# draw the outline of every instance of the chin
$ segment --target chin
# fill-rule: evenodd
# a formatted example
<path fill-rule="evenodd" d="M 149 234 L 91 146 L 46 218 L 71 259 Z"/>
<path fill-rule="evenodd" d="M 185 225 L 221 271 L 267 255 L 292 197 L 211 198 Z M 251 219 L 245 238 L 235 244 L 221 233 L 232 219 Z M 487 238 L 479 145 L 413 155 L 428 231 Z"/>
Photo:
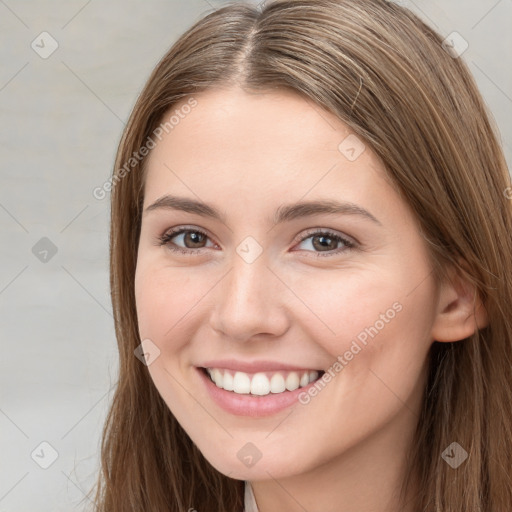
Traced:
<path fill-rule="evenodd" d="M 273 478 L 283 478 L 290 477 L 308 470 L 306 461 L 301 461 L 290 459 L 289 454 L 269 452 L 265 453 L 264 449 L 261 450 L 261 455 L 259 459 L 251 458 L 250 453 L 257 457 L 257 453 L 250 443 L 242 443 L 238 442 L 233 450 L 235 456 L 227 458 L 226 456 L 230 449 L 225 450 L 221 453 L 202 453 L 208 461 L 217 471 L 230 478 L 238 480 L 247 480 L 251 481 L 266 480 Z"/>

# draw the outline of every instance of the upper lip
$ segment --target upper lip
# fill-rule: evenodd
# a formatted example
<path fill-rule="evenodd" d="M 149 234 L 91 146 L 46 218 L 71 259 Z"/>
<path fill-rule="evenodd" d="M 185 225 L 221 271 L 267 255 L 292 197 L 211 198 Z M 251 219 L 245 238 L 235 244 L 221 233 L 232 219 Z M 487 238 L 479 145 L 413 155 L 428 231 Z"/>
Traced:
<path fill-rule="evenodd" d="M 210 368 L 228 369 L 234 371 L 240 371 L 246 373 L 253 373 L 269 371 L 277 371 L 281 370 L 290 371 L 305 371 L 316 370 L 316 368 L 311 366 L 306 367 L 287 364 L 275 361 L 261 360 L 263 361 L 253 361 L 249 362 L 245 361 L 240 361 L 232 359 L 226 359 L 222 360 L 213 360 L 204 362 L 198 367 Z"/>

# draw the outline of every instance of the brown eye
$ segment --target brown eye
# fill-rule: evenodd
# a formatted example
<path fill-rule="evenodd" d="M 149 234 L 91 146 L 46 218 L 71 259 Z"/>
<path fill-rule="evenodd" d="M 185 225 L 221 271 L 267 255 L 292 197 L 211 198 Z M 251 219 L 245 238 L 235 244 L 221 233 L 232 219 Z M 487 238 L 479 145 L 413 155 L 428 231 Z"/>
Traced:
<path fill-rule="evenodd" d="M 337 240 L 333 237 L 328 237 L 324 235 L 315 235 L 312 239 L 312 244 L 314 248 L 320 251 L 327 250 L 335 250 L 340 240 Z"/>
<path fill-rule="evenodd" d="M 207 237 L 202 233 L 195 231 L 189 231 L 184 233 L 183 234 L 183 242 L 187 248 L 201 248 L 205 242 Z"/>
<path fill-rule="evenodd" d="M 310 232 L 300 240 L 300 244 L 306 244 L 305 250 L 316 253 L 315 256 L 332 256 L 355 248 L 357 244 L 333 232 L 317 230 L 316 231 Z"/>
<path fill-rule="evenodd" d="M 209 237 L 206 233 L 198 229 L 186 228 L 181 228 L 169 231 L 158 237 L 158 245 L 164 246 L 173 251 L 177 251 L 182 253 L 195 254 L 199 254 L 201 249 L 206 248 Z"/>

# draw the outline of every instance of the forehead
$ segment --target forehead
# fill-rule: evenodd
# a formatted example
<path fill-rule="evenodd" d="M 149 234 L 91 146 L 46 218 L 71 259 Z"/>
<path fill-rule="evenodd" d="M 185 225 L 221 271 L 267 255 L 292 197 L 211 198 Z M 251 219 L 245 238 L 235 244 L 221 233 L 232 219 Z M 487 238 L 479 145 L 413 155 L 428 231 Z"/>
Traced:
<path fill-rule="evenodd" d="M 331 140 L 336 143 L 340 137 L 350 133 L 347 126 L 331 113 L 326 111 L 309 99 L 283 88 L 270 91 L 248 92 L 237 87 L 208 90 L 195 96 L 196 106 L 180 119 L 179 124 L 172 129 L 173 135 L 180 137 L 184 132 L 183 127 L 187 132 L 186 137 L 190 136 L 190 131 L 205 144 L 211 145 L 218 149 L 226 149 L 235 154 L 238 147 L 252 155 L 255 153 L 262 154 L 267 146 L 260 145 L 266 141 L 273 150 L 278 143 L 282 152 L 291 151 L 297 153 L 314 147 L 325 148 Z M 183 100 L 170 110 L 170 114 L 182 110 L 187 103 Z M 187 143 L 185 140 L 178 141 L 175 137 L 175 142 Z"/>
<path fill-rule="evenodd" d="M 167 126 L 148 157 L 145 196 L 157 196 L 166 188 L 178 187 L 185 190 L 188 185 L 198 191 L 219 193 L 223 190 L 236 188 L 239 195 L 250 193 L 252 197 L 262 194 L 286 193 L 300 197 L 311 192 L 341 187 L 345 189 L 349 183 L 354 190 L 362 190 L 368 182 L 385 178 L 383 166 L 377 156 L 336 117 L 308 99 L 286 89 L 254 93 L 249 93 L 238 88 L 209 90 L 193 96 L 195 104 L 192 108 L 183 107 L 191 103 L 186 99 L 173 106 L 163 118 L 163 122 L 173 119 L 172 127 Z M 356 159 L 346 157 L 355 156 L 346 153 L 347 148 L 356 151 Z"/>

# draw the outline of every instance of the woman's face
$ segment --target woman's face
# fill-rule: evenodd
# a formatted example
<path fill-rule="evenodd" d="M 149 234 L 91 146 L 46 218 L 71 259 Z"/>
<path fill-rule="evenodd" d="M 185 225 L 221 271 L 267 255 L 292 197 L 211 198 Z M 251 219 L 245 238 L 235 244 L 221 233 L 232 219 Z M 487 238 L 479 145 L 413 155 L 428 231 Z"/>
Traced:
<path fill-rule="evenodd" d="M 337 118 L 311 102 L 284 90 L 252 95 L 236 88 L 211 90 L 196 95 L 193 108 L 176 105 L 164 121 L 177 110 L 176 116 L 149 155 L 135 285 L 139 329 L 152 381 L 176 418 L 210 463 L 221 472 L 233 478 L 256 480 L 303 474 L 340 461 L 369 447 L 386 446 L 387 454 L 403 452 L 417 421 L 438 295 L 424 241 L 412 213 L 387 180 L 381 160 Z M 185 227 L 188 231 L 168 236 L 162 246 L 158 238 Z M 216 385 L 202 368 L 211 368 Z"/>

